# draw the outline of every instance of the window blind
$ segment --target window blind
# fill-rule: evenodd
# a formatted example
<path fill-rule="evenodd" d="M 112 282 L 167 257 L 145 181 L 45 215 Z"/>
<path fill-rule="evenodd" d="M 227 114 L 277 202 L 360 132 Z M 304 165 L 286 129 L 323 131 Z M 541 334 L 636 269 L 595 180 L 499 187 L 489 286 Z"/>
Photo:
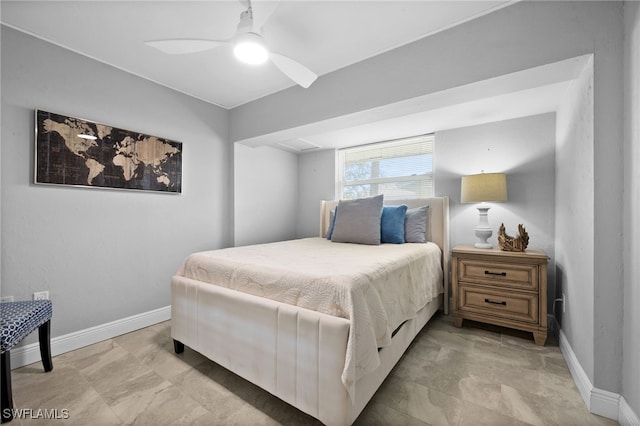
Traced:
<path fill-rule="evenodd" d="M 344 199 L 352 199 L 384 194 L 386 199 L 415 198 L 429 197 L 433 196 L 433 134 L 431 134 L 347 148 L 339 150 L 338 181 L 338 194 Z"/>

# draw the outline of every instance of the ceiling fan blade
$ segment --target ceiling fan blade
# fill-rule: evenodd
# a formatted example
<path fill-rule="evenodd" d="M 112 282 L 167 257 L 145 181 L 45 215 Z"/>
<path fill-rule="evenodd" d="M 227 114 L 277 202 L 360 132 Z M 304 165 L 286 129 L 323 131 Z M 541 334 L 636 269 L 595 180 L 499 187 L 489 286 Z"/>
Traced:
<path fill-rule="evenodd" d="M 259 33 L 261 32 L 262 28 L 277 8 L 279 4 L 279 0 L 253 0 L 251 4 L 253 16 L 253 31 Z"/>
<path fill-rule="evenodd" d="M 186 54 L 199 52 L 208 50 L 228 44 L 229 44 L 229 41 L 224 41 L 200 39 L 167 39 L 163 40 L 158 40 L 146 41 L 145 44 L 146 44 L 168 54 Z"/>
<path fill-rule="evenodd" d="M 274 65 L 292 80 L 302 87 L 307 88 L 317 79 L 317 75 L 307 68 L 298 62 L 283 55 L 272 52 L 270 52 L 270 58 Z"/>

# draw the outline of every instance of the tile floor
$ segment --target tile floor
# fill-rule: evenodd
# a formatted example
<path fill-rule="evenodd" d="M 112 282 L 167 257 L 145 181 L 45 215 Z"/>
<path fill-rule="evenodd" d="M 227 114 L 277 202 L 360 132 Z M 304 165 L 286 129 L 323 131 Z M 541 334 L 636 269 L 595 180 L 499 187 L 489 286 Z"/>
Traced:
<path fill-rule="evenodd" d="M 40 362 L 12 371 L 15 408 L 56 410 L 59 418 L 68 412 L 68 419 L 53 420 L 33 419 L 15 419 L 11 424 L 119 425 L 124 424 L 159 425 L 195 424 L 200 425 L 315 425 L 320 423 L 187 348 L 181 356 L 174 355 L 169 321 L 55 357 L 53 372 L 44 374 Z M 453 327 L 450 316 L 437 315 L 421 332 L 355 423 L 359 425 L 613 425 L 613 421 L 588 413 L 571 377 L 556 342 L 551 341 L 544 347 L 536 347 L 528 334 L 467 322 L 461 330 Z"/>

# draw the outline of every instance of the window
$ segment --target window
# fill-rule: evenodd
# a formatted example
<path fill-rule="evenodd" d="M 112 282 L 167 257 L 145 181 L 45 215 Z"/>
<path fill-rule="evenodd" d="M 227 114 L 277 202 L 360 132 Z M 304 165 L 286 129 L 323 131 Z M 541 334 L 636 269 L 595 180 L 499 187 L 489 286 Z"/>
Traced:
<path fill-rule="evenodd" d="M 433 197 L 433 134 L 432 134 L 348 148 L 339 150 L 338 161 L 338 194 L 344 199 L 353 199 L 384 194 L 386 199 L 413 198 Z"/>

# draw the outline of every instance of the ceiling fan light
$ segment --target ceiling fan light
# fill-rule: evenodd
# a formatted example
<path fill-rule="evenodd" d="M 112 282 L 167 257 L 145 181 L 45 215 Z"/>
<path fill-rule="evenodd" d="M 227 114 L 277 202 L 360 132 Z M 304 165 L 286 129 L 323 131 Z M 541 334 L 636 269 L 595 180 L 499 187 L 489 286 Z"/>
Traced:
<path fill-rule="evenodd" d="M 234 53 L 237 59 L 245 63 L 253 65 L 261 64 L 267 61 L 269 54 L 268 50 L 266 48 L 262 39 L 259 35 L 251 33 L 246 33 L 239 37 L 236 42 L 234 48 Z"/>

